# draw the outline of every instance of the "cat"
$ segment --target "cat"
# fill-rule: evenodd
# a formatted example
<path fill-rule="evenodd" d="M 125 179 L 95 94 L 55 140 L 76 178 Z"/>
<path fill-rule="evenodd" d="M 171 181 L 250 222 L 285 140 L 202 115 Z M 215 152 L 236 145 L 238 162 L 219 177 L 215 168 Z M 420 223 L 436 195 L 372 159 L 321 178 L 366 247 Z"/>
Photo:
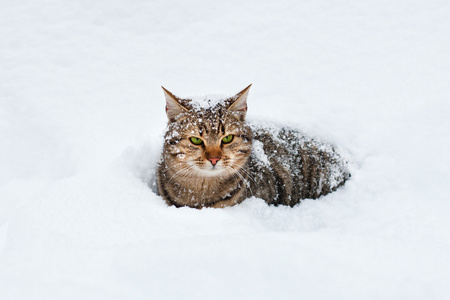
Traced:
<path fill-rule="evenodd" d="M 178 207 L 187 206 L 195 208 L 211 207 L 220 208 L 235 205 L 252 196 L 264 199 L 268 204 L 293 206 L 306 198 L 316 199 L 333 191 L 344 184 L 349 177 L 348 162 L 330 145 L 309 138 L 297 131 L 286 127 L 269 126 L 262 124 L 250 124 L 246 122 L 247 98 L 251 84 L 235 96 L 221 100 L 207 99 L 200 101 L 179 98 L 163 87 L 166 103 L 166 111 L 168 122 L 162 154 L 157 169 L 157 191 L 168 204 Z"/>

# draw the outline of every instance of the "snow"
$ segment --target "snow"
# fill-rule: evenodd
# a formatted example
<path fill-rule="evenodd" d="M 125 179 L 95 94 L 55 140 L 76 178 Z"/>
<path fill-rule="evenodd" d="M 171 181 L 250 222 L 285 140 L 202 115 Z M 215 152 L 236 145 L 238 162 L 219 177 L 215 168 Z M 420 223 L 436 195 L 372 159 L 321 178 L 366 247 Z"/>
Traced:
<path fill-rule="evenodd" d="M 0 236 L 0 299 L 395 299 L 447 299 L 450 292 L 450 203 L 449 199 L 450 73 L 450 4 L 446 1 L 230 1 L 226 2 L 190 1 L 20 1 L 5 2 L 0 11 Z M 352 176 L 343 188 L 318 200 L 307 200 L 295 207 L 271 207 L 255 197 L 227 209 L 197 209 L 168 207 L 154 192 L 153 173 L 160 154 L 166 122 L 162 84 L 177 96 L 226 93 L 231 96 L 251 84 L 247 118 L 285 124 L 348 150 L 355 165 Z"/>
<path fill-rule="evenodd" d="M 252 151 L 252 155 L 254 155 L 256 164 L 258 164 L 262 167 L 265 167 L 270 168 L 270 162 L 267 156 L 264 151 L 262 142 L 258 140 L 253 140 Z"/>
<path fill-rule="evenodd" d="M 227 96 L 226 96 L 222 94 L 209 94 L 207 95 L 197 96 L 187 97 L 183 97 L 183 99 L 187 99 L 191 100 L 190 103 L 195 110 L 199 111 L 202 109 L 206 109 L 214 107 L 218 104 L 223 102 L 224 99 L 229 99 L 227 98 L 231 97 L 235 95 Z"/>

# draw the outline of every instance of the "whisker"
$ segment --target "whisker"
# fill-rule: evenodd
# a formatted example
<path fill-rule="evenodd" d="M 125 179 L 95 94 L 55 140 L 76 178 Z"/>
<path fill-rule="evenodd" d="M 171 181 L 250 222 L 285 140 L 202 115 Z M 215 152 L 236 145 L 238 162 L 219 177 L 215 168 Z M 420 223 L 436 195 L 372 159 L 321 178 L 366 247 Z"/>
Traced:
<path fill-rule="evenodd" d="M 246 173 L 245 172 L 243 176 L 239 171 L 244 169 L 242 168 L 239 170 L 233 167 L 235 165 L 233 164 L 227 167 L 235 172 L 232 173 L 232 176 L 239 176 L 245 188 L 246 192 L 246 197 L 247 195 L 247 188 L 249 189 L 252 196 L 253 196 L 253 193 L 251 188 L 247 180 L 244 176 L 246 174 L 249 179 L 253 180 L 250 175 L 251 174 Z"/>
<path fill-rule="evenodd" d="M 181 174 L 182 175 L 187 171 L 191 171 L 189 170 L 194 169 L 189 165 L 183 167 L 182 168 L 174 173 L 168 181 L 169 182 L 171 182 L 173 179 Z"/>

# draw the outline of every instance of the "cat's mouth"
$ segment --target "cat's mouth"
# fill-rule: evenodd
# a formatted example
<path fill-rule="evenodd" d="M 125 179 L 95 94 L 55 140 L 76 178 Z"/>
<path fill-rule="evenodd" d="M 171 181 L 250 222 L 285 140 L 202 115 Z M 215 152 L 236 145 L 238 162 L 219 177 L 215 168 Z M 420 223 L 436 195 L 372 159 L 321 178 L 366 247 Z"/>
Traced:
<path fill-rule="evenodd" d="M 207 176 L 217 176 L 222 175 L 225 169 L 220 165 L 217 165 L 217 164 L 213 166 L 206 166 L 197 168 L 200 173 Z"/>
<path fill-rule="evenodd" d="M 219 162 L 214 165 L 208 162 L 209 163 L 204 163 L 200 164 L 195 162 L 192 166 L 193 168 L 196 172 L 197 173 L 203 177 L 211 177 L 222 176 L 224 173 L 226 168 L 223 166 L 221 162 Z"/>

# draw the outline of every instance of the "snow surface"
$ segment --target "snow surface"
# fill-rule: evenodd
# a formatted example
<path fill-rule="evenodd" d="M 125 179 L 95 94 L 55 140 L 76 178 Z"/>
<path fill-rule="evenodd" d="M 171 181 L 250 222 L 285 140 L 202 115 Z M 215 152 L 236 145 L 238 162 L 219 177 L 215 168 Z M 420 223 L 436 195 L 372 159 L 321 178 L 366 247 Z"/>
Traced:
<path fill-rule="evenodd" d="M 1 3 L 0 18 L 0 299 L 448 299 L 450 294 L 450 158 L 450 1 L 220 1 L 34 1 L 20 0 Z M 166 120 L 162 84 L 177 96 L 214 93 L 235 94 L 251 83 L 247 118 L 287 124 L 350 151 L 356 166 L 344 188 L 318 200 L 307 200 L 295 207 L 271 207 L 257 199 L 250 199 L 237 206 L 224 209 L 197 209 L 168 207 L 145 182 L 150 180 L 160 152 Z"/>
<path fill-rule="evenodd" d="M 222 94 L 210 94 L 208 95 L 196 96 L 188 97 L 184 96 L 181 98 L 186 99 L 190 99 L 189 103 L 196 111 L 200 111 L 202 109 L 206 109 L 214 107 L 218 104 L 223 102 L 223 100 L 227 99 L 235 95 L 231 95 L 227 96 Z"/>

